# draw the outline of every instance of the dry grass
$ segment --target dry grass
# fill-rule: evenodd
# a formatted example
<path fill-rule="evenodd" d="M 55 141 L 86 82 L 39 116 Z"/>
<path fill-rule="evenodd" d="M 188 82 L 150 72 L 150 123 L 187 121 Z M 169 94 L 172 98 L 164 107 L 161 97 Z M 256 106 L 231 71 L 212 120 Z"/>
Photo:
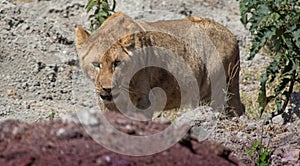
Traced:
<path fill-rule="evenodd" d="M 175 108 L 177 109 L 165 110 L 160 113 L 154 113 L 154 118 L 152 119 L 155 119 L 159 117 L 165 118 L 171 121 L 177 120 L 175 119 L 179 117 L 188 110 L 184 109 L 180 110 L 181 109 Z"/>
<path fill-rule="evenodd" d="M 260 113 L 259 112 L 259 105 L 257 101 L 258 94 L 259 90 L 259 78 L 263 70 L 262 69 L 258 70 L 253 67 L 251 68 L 242 67 L 241 69 L 240 78 L 241 76 L 240 83 L 240 94 L 242 103 L 245 105 L 246 109 L 246 115 L 250 117 L 251 118 L 255 118 L 259 117 Z"/>
<path fill-rule="evenodd" d="M 252 118 L 251 119 L 259 117 L 260 113 L 259 112 L 259 105 L 257 101 L 258 91 L 253 91 L 255 92 L 241 92 L 241 99 L 243 104 L 244 102 L 246 109 L 246 115 L 250 117 L 248 118 Z"/>

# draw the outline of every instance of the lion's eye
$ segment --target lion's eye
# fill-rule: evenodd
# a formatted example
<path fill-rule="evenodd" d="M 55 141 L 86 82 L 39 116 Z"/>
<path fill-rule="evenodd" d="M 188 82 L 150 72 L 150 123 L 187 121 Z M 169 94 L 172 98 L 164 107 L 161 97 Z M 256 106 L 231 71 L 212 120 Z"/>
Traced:
<path fill-rule="evenodd" d="M 115 68 L 121 64 L 121 61 L 114 61 L 114 65 L 113 63 L 114 67 Z"/>
<path fill-rule="evenodd" d="M 92 62 L 92 65 L 96 68 L 101 68 L 101 63 L 97 62 Z"/>

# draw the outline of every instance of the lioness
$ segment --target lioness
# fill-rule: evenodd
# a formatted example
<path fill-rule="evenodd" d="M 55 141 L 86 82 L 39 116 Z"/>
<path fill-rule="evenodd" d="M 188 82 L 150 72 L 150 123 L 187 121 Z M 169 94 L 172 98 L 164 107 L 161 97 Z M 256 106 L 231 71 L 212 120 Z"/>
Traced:
<path fill-rule="evenodd" d="M 239 116 L 243 114 L 245 110 L 244 106 L 241 102 L 239 92 L 239 70 L 240 72 L 239 51 L 237 41 L 232 33 L 227 29 L 221 25 L 209 19 L 194 17 L 190 17 L 186 19 L 154 22 L 136 21 L 120 12 L 113 15 L 104 22 L 94 35 L 91 35 L 80 26 L 75 29 L 76 43 L 76 48 L 80 61 L 80 65 L 86 75 L 95 83 L 96 91 L 105 107 L 109 109 L 116 109 L 113 98 L 117 98 L 122 88 L 128 91 L 131 102 L 138 108 L 145 109 L 151 105 L 149 94 L 152 88 L 159 87 L 163 89 L 167 98 L 164 108 L 164 110 L 180 107 L 181 101 L 189 102 L 192 98 L 181 97 L 184 89 L 193 87 L 180 87 L 180 83 L 186 79 L 177 79 L 167 70 L 159 67 L 151 66 L 146 67 L 133 74 L 128 83 L 128 86 L 124 88 L 120 82 L 127 79 L 127 75 L 118 81 L 114 81 L 113 75 L 120 77 L 131 71 L 130 67 L 117 69 L 122 63 L 141 55 L 135 55 L 134 50 L 143 49 L 137 52 L 146 52 L 146 58 L 152 58 L 155 51 L 145 51 L 144 48 L 153 47 L 164 48 L 183 58 L 185 62 L 189 65 L 197 81 L 197 86 L 194 91 L 199 92 L 199 104 L 212 101 L 212 86 L 217 87 L 223 76 L 226 87 L 220 93 L 226 92 L 226 113 L 232 116 Z M 160 60 L 165 63 L 168 69 L 176 70 L 175 73 L 180 73 L 185 78 L 185 70 L 177 60 L 169 60 L 167 58 Z M 133 67 L 137 65 L 132 61 L 130 65 Z M 165 54 L 163 51 L 157 54 Z M 156 58 L 156 63 L 160 63 Z"/>

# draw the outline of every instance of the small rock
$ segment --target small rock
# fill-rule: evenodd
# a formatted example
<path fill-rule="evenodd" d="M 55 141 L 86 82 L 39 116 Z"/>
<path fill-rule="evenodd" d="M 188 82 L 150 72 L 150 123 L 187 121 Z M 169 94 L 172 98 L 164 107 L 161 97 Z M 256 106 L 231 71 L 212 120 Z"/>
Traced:
<path fill-rule="evenodd" d="M 7 111 L 1 111 L 0 114 L 0 116 L 7 115 Z"/>
<path fill-rule="evenodd" d="M 77 114 L 78 119 L 80 119 L 80 121 L 82 124 L 92 126 L 99 125 L 100 122 L 99 122 L 98 118 L 91 113 L 92 112 L 84 111 L 78 111 Z M 89 111 L 91 111 L 90 109 Z"/>
<path fill-rule="evenodd" d="M 30 26 L 26 24 L 22 24 L 21 26 L 21 30 L 24 31 L 31 29 L 30 28 Z"/>
<path fill-rule="evenodd" d="M 38 73 L 40 70 L 38 65 L 36 65 L 38 64 L 34 65 L 33 70 L 34 73 Z"/>
<path fill-rule="evenodd" d="M 252 131 L 256 129 L 256 123 L 249 123 L 246 128 L 246 131 Z"/>
<path fill-rule="evenodd" d="M 22 88 L 25 89 L 28 87 L 27 81 L 26 83 L 25 81 L 22 85 Z"/>
<path fill-rule="evenodd" d="M 28 102 L 24 101 L 19 103 L 21 104 L 20 105 L 24 107 L 25 109 L 29 109 L 30 108 L 30 104 Z"/>
<path fill-rule="evenodd" d="M 59 67 L 58 70 L 58 72 L 63 72 L 64 71 L 64 67 Z"/>
<path fill-rule="evenodd" d="M 40 82 L 38 81 L 34 83 L 33 86 L 40 86 Z"/>
<path fill-rule="evenodd" d="M 10 96 L 16 96 L 17 95 L 16 91 L 10 89 L 8 90 L 7 91 L 7 95 Z"/>
<path fill-rule="evenodd" d="M 124 129 L 124 131 L 125 133 L 130 135 L 135 134 L 135 130 L 132 125 L 126 125 Z"/>
<path fill-rule="evenodd" d="M 105 156 L 105 161 L 107 162 L 111 162 L 111 160 L 110 156 Z"/>
<path fill-rule="evenodd" d="M 58 137 L 64 134 L 65 133 L 65 129 L 64 128 L 60 128 L 56 133 L 56 134 Z"/>
<path fill-rule="evenodd" d="M 234 117 L 230 120 L 233 122 L 237 122 L 236 123 L 240 120 L 236 117 Z"/>
<path fill-rule="evenodd" d="M 153 120 L 155 122 L 165 124 L 171 124 L 171 121 L 169 119 L 162 117 L 158 118 L 157 118 Z"/>
<path fill-rule="evenodd" d="M 244 133 L 240 131 L 238 133 L 237 131 L 236 137 L 240 140 L 245 140 L 246 138 L 245 137 L 245 133 Z"/>
<path fill-rule="evenodd" d="M 193 126 L 190 131 L 191 135 L 191 137 L 197 139 L 198 141 L 202 141 L 207 138 L 210 133 L 207 132 L 209 131 L 206 131 L 203 127 L 199 126 Z"/>
<path fill-rule="evenodd" d="M 286 151 L 283 155 L 282 162 L 291 164 L 295 165 L 293 164 L 297 164 L 297 160 L 298 162 L 299 160 L 300 149 L 288 149 L 290 150 L 286 150 Z"/>
<path fill-rule="evenodd" d="M 51 82 L 50 85 L 50 86 L 55 87 L 56 85 L 56 83 L 55 82 Z M 52 92 L 54 92 L 53 89 Z"/>
<path fill-rule="evenodd" d="M 89 101 L 83 101 L 85 102 L 81 103 L 81 105 L 88 108 L 92 108 L 93 107 L 93 103 L 92 105 Z"/>
<path fill-rule="evenodd" d="M 272 120 L 273 124 L 282 125 L 284 124 L 284 120 L 281 115 L 278 115 L 272 118 Z"/>
<path fill-rule="evenodd" d="M 35 87 L 33 86 L 31 86 L 27 89 L 31 92 L 34 92 L 35 91 Z"/>
<path fill-rule="evenodd" d="M 78 124 L 80 124 L 80 122 L 78 118 L 76 113 L 66 113 L 68 114 L 64 115 L 61 117 L 63 122 L 66 123 L 70 122 L 74 122 Z"/>
<path fill-rule="evenodd" d="M 100 156 L 99 158 L 96 159 L 96 164 L 99 165 L 104 165 L 102 160 Z"/>
<path fill-rule="evenodd" d="M 42 98 L 46 100 L 53 100 L 53 98 L 51 94 L 47 94 L 42 97 Z"/>
<path fill-rule="evenodd" d="M 75 99 L 72 99 L 71 102 L 72 105 L 75 105 L 77 103 Z"/>
<path fill-rule="evenodd" d="M 115 120 L 118 125 L 126 125 L 128 122 L 128 120 L 124 119 L 117 119 Z"/>

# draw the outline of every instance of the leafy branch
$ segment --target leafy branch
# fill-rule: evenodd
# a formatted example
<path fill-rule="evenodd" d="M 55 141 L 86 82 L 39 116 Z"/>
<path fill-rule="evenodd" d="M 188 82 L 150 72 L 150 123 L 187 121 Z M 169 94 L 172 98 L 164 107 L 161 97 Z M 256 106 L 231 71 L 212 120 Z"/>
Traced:
<path fill-rule="evenodd" d="M 111 0 L 109 4 L 108 0 L 88 0 L 88 2 L 85 8 L 87 13 L 91 12 L 93 8 L 94 13 L 89 16 L 90 24 L 90 31 L 93 33 L 100 27 L 103 22 L 115 12 L 116 1 L 115 0 Z"/>
<path fill-rule="evenodd" d="M 290 99 L 290 96 L 296 83 L 300 83 L 300 5 L 300 1 L 296 0 L 240 0 L 241 21 L 245 26 L 249 26 L 249 31 L 254 37 L 251 42 L 250 55 L 248 59 L 252 60 L 262 47 L 266 47 L 270 50 L 270 54 L 273 58 L 273 60 L 266 69 L 260 78 L 260 87 L 258 99 L 261 115 L 270 101 L 275 101 L 277 107 L 278 113 L 283 113 L 287 106 Z M 273 91 L 272 95 L 267 95 L 267 90 Z"/>

